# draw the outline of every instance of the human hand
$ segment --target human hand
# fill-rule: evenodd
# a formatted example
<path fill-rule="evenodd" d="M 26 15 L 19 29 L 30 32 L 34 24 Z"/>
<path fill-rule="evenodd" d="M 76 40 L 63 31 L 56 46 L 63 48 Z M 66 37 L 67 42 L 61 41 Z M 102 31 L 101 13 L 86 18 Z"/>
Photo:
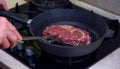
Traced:
<path fill-rule="evenodd" d="M 8 8 L 6 2 L 4 0 L 0 0 L 0 9 L 2 9 L 8 11 Z"/>
<path fill-rule="evenodd" d="M 11 47 L 12 48 L 16 46 L 17 42 L 17 41 L 22 39 L 22 37 L 13 25 L 4 17 L 0 17 L 0 47 L 1 49 L 5 49 Z"/>

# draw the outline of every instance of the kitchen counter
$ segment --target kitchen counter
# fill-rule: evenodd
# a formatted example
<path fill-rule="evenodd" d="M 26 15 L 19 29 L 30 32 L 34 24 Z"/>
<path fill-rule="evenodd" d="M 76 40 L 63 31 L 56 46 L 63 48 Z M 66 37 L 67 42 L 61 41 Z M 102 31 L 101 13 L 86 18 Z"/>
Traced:
<path fill-rule="evenodd" d="M 0 67 L 3 69 L 31 69 L 29 68 L 14 58 L 8 54 L 4 51 L 0 49 Z"/>
<path fill-rule="evenodd" d="M 118 49 L 114 51 L 104 58 L 89 68 L 90 69 L 120 69 L 120 64 L 119 66 L 120 62 L 120 48 L 118 48 Z"/>
<path fill-rule="evenodd" d="M 5 0 L 6 3 L 9 9 L 13 8 L 14 6 L 15 8 L 15 4 L 18 3 L 19 3 L 19 5 L 25 4 L 27 2 L 23 0 Z"/>
<path fill-rule="evenodd" d="M 110 19 L 118 19 L 120 23 L 120 15 L 114 13 L 106 10 L 98 7 L 86 2 L 83 1 L 85 0 L 70 0 L 70 2 L 76 6 L 83 8 L 89 11 L 93 11 L 95 13 Z M 116 11 L 116 10 L 115 9 L 115 11 Z M 120 11 L 119 10 L 119 12 L 120 12 Z"/>

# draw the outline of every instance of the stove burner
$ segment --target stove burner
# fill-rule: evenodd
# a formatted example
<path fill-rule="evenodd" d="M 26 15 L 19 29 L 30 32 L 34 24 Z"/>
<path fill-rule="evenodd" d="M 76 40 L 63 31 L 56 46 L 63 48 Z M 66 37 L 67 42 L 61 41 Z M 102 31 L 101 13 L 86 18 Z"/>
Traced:
<path fill-rule="evenodd" d="M 93 52 L 93 53 L 82 56 L 74 57 L 62 57 L 49 54 L 43 51 L 42 52 L 43 55 L 41 56 L 48 57 L 49 59 L 53 59 L 51 60 L 61 63 L 66 63 L 70 64 L 82 62 L 86 60 L 92 56 L 97 54 L 96 53 L 97 50 Z"/>
<path fill-rule="evenodd" d="M 69 0 L 31 0 L 31 3 L 35 6 L 36 6 L 39 11 L 44 11 L 57 8 L 67 8 L 69 4 L 69 8 L 70 7 L 70 3 Z"/>
<path fill-rule="evenodd" d="M 46 9 L 50 9 L 55 7 L 55 2 L 51 0 L 49 1 L 50 0 L 46 0 L 41 4 L 41 8 L 42 7 Z"/>
<path fill-rule="evenodd" d="M 91 54 L 80 57 L 72 57 L 74 58 L 66 57 L 60 57 L 51 55 L 42 51 L 42 53 L 41 58 L 40 56 L 38 63 L 37 61 L 37 66 L 41 66 L 41 68 L 45 69 L 49 69 L 50 66 L 52 69 L 65 69 L 63 68 L 70 69 L 77 69 L 81 68 L 84 69 L 89 66 L 91 66 L 89 65 L 95 63 L 93 62 L 98 60 L 96 58 L 97 50 Z M 46 64 L 48 64 L 48 67 L 46 67 Z M 36 67 L 34 68 L 38 68 L 40 67 Z"/>

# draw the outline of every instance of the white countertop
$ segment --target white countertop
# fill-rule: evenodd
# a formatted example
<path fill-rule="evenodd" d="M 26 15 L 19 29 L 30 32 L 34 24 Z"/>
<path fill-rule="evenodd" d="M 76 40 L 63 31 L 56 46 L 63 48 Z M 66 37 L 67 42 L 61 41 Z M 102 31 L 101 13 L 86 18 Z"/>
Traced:
<path fill-rule="evenodd" d="M 104 58 L 89 68 L 90 69 L 120 69 L 120 48 L 118 48 L 118 49 L 114 51 Z"/>
<path fill-rule="evenodd" d="M 95 13 L 110 19 L 118 19 L 120 23 L 120 15 L 118 15 L 106 10 L 95 6 L 91 4 L 87 3 L 82 0 L 70 0 L 71 3 L 77 6 L 85 9 L 89 11 L 93 11 Z M 115 9 L 115 11 L 116 11 L 116 10 Z"/>
<path fill-rule="evenodd" d="M 14 58 L 4 51 L 0 49 L 0 67 L 4 69 L 31 69 L 29 68 Z"/>
<path fill-rule="evenodd" d="M 15 7 L 16 3 L 20 3 L 18 4 L 21 5 L 27 3 L 23 0 L 5 0 L 5 2 L 6 2 L 9 9 Z"/>

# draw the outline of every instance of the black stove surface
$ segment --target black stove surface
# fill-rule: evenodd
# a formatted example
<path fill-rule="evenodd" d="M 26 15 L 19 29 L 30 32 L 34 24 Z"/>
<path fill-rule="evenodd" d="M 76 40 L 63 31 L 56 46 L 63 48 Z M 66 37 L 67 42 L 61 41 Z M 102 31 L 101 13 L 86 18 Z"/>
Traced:
<path fill-rule="evenodd" d="M 85 58 L 87 57 L 82 57 L 86 59 L 84 60 L 80 60 L 80 57 L 73 58 L 72 59 L 68 58 L 65 59 L 69 61 L 62 61 L 58 59 L 53 58 L 55 57 L 50 57 L 50 54 L 49 56 L 45 54 L 41 55 L 41 57 L 40 57 L 38 62 L 36 63 L 36 67 L 32 69 L 40 69 L 38 68 L 45 69 L 50 69 L 48 68 L 57 69 L 81 69 L 79 68 L 84 69 L 85 69 L 89 67 L 89 65 L 90 67 L 92 63 L 93 65 L 94 61 L 98 61 L 97 60 L 95 56 L 96 52 L 95 51 L 93 56 L 93 54 L 89 55 L 89 57 Z M 77 58 L 77 62 L 74 62 L 74 58 L 75 60 Z M 69 62 L 70 60 L 74 63 Z"/>
<path fill-rule="evenodd" d="M 106 18 L 103 17 L 108 24 L 111 29 L 115 30 L 115 33 L 113 37 L 112 38 L 108 38 L 104 39 L 104 40 L 98 49 L 92 53 L 84 56 L 83 57 L 79 57 L 67 58 L 54 56 L 46 53 L 41 50 L 35 41 L 26 41 L 22 44 L 19 45 L 12 49 L 6 49 L 5 51 L 11 55 L 24 64 L 29 67 L 33 69 L 86 69 L 106 56 L 115 50 L 120 46 L 120 31 L 119 24 L 118 20 L 110 20 Z M 22 27 L 23 26 L 17 23 L 18 22 L 12 21 L 14 22 L 13 24 L 17 27 L 15 28 L 20 28 L 22 29 L 20 29 L 17 30 L 24 36 L 29 35 L 30 35 L 29 30 L 26 28 L 23 29 L 20 27 Z M 28 16 L 29 18 L 29 15 L 22 14 L 22 16 Z M 27 5 L 28 7 L 28 4 L 24 5 L 26 6 Z M 24 6 L 23 4 L 22 8 Z"/>

